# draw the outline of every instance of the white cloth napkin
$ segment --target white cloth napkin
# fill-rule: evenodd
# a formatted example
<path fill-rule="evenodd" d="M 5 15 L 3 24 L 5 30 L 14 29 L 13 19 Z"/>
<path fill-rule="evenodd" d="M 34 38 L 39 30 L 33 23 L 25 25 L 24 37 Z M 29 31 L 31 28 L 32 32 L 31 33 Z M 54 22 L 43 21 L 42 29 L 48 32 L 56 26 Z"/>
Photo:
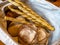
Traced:
<path fill-rule="evenodd" d="M 39 14 L 49 21 L 55 28 L 55 30 L 52 34 L 52 36 L 50 42 L 53 43 L 58 40 L 60 39 L 60 8 L 58 7 L 57 7 L 49 2 L 44 0 L 30 0 L 27 2 L 31 7 L 31 8 L 37 12 Z M 50 45 L 52 45 L 51 43 Z"/>

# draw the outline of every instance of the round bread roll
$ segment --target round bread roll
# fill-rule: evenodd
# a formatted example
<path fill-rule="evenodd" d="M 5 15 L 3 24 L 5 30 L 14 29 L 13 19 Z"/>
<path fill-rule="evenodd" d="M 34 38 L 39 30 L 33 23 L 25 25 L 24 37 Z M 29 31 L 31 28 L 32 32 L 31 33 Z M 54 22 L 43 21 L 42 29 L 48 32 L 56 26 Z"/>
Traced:
<path fill-rule="evenodd" d="M 39 27 L 38 30 L 38 41 L 40 41 L 46 38 L 47 34 L 46 36 L 46 32 L 44 28 Z"/>
<path fill-rule="evenodd" d="M 19 29 L 21 25 L 22 24 L 15 24 L 17 25 L 10 26 L 8 29 L 9 34 L 14 37 L 18 35 Z"/>
<path fill-rule="evenodd" d="M 36 35 L 36 31 L 30 27 L 33 25 L 29 26 L 31 25 L 22 25 L 20 28 L 19 35 L 18 33 L 20 40 L 21 38 L 23 42 L 27 44 L 31 44 L 31 43 L 35 37 Z"/>
<path fill-rule="evenodd" d="M 48 38 L 49 40 L 50 33 L 45 30 L 45 29 L 40 27 L 39 29 L 38 27 L 38 41 L 41 45 L 45 45 L 48 44 Z"/>

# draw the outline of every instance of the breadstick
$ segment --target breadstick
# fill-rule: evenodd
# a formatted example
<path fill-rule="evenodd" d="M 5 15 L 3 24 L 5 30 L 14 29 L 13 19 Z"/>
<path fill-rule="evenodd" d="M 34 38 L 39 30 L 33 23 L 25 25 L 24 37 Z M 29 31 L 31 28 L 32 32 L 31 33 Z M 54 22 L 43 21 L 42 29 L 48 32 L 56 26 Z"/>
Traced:
<path fill-rule="evenodd" d="M 42 25 L 42 27 L 46 27 L 45 28 L 50 30 L 54 30 L 54 27 L 52 26 L 45 20 L 40 16 L 39 15 L 37 16 L 38 15 L 31 10 L 28 8 L 29 11 L 25 10 L 27 9 L 25 9 L 19 4 L 10 0 L 7 0 L 16 6 L 18 6 L 19 9 L 23 11 L 23 12 L 29 16 L 34 19 Z M 29 13 L 30 10 L 31 12 L 31 13 Z M 25 7 L 27 8 L 26 5 Z M 33 14 L 30 14 L 32 13 L 33 12 Z M 38 17 L 40 18 L 37 18 Z"/>
<path fill-rule="evenodd" d="M 24 12 L 30 13 L 36 17 L 37 17 L 37 19 L 40 19 L 41 20 L 40 23 L 42 23 L 43 24 L 43 26 L 47 26 L 47 28 L 50 28 L 51 30 L 54 30 L 54 27 L 51 26 L 46 20 L 43 19 L 43 18 L 37 14 L 33 11 L 30 8 L 23 3 L 18 0 L 15 0 L 15 2 L 19 3 L 21 5 L 23 6 L 23 8 L 25 8 L 27 11 Z M 22 9 L 19 7 L 20 9 Z M 44 23 L 46 23 L 44 24 Z M 28 12 L 27 11 L 28 11 Z"/>
<path fill-rule="evenodd" d="M 30 23 L 26 21 L 22 18 L 18 19 L 16 19 L 11 17 L 5 16 L 4 19 L 7 20 L 15 22 L 23 23 L 28 24 Z"/>
<path fill-rule="evenodd" d="M 27 15 L 26 15 L 22 12 L 18 10 L 11 8 L 11 6 L 8 6 L 9 9 L 14 12 L 21 15 L 22 16 L 30 20 L 32 20 L 32 22 L 34 22 L 37 26 L 38 22 L 34 19 L 32 18 Z"/>

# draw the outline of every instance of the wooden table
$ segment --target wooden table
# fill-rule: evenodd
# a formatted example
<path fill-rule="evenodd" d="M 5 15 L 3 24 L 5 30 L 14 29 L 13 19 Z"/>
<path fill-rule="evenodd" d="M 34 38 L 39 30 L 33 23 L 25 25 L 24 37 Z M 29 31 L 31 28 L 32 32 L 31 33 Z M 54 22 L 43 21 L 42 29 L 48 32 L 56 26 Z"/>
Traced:
<path fill-rule="evenodd" d="M 60 7 L 60 0 L 56 0 L 55 2 L 51 2 L 53 4 L 59 7 Z M 50 2 L 51 1 L 47 0 L 48 1 Z"/>
<path fill-rule="evenodd" d="M 0 41 L 0 45 L 6 45 L 1 41 Z"/>

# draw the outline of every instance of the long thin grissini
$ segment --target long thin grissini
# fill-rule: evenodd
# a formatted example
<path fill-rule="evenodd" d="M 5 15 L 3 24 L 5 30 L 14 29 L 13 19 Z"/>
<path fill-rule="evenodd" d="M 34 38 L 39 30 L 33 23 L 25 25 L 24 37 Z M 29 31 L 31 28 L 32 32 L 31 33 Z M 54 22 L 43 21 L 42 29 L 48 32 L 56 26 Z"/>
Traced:
<path fill-rule="evenodd" d="M 47 26 L 48 24 L 48 28 L 50 26 L 52 31 L 53 29 L 54 31 L 54 27 L 53 27 L 45 20 L 40 16 L 33 11 L 27 6 L 23 3 L 18 0 L 15 0 L 15 2 L 20 3 L 18 4 L 22 5 L 23 8 L 25 8 L 25 12 L 27 13 L 31 13 L 30 16 L 32 14 L 33 15 L 39 19 L 42 20 L 40 21 L 44 26 L 46 25 Z M 21 9 L 20 6 L 19 9 Z M 42 23 L 41 21 L 42 21 L 43 21 Z M 45 23 L 47 24 L 44 24 Z"/>
<path fill-rule="evenodd" d="M 15 0 L 15 2 L 19 3 L 22 7 L 28 11 L 27 13 L 30 13 L 43 21 L 45 21 L 47 20 L 42 19 L 42 17 L 37 14 L 33 11 L 31 10 L 33 9 L 31 9 L 23 3 L 18 0 Z M 46 23 L 47 23 L 48 22 L 46 22 Z"/>
<path fill-rule="evenodd" d="M 27 15 L 26 15 L 22 12 L 16 9 L 11 8 L 11 6 L 8 6 L 9 9 L 14 12 L 21 15 L 22 16 L 30 20 L 36 24 L 36 26 L 38 26 L 38 22 L 34 19 L 33 19 Z"/>
<path fill-rule="evenodd" d="M 32 18 L 34 16 L 27 15 L 26 13 L 26 17 L 31 18 L 29 19 L 34 21 L 32 22 L 37 22 L 36 19 Z M 20 14 L 25 16 L 25 13 L 24 14 L 20 12 L 17 11 L 19 10 L 14 11 L 11 7 L 12 6 L 7 6 L 10 7 L 11 10 L 17 13 L 21 13 Z M 19 6 L 19 4 L 17 4 L 17 3 L 10 0 L 8 0 L 14 4 L 14 5 L 18 5 Z M 22 8 L 21 6 L 21 10 L 22 10 L 26 11 L 23 9 Z"/>
<path fill-rule="evenodd" d="M 11 17 L 5 16 L 4 19 L 7 20 L 20 23 L 29 24 L 29 22 L 25 21 L 23 18 L 17 19 Z"/>
<path fill-rule="evenodd" d="M 25 14 L 30 17 L 27 17 L 30 18 L 32 20 L 34 21 L 32 22 L 39 22 L 37 20 L 39 19 L 36 20 L 34 16 L 32 14 L 31 17 L 29 12 L 28 14 L 27 11 L 21 6 L 15 2 L 13 2 L 10 0 L 16 7 L 17 5 L 21 7 L 17 7 L 24 12 L 26 12 L 23 14 Z M 16 11 L 17 11 L 17 10 L 16 9 Z"/>
<path fill-rule="evenodd" d="M 23 3 L 18 0 L 14 0 L 16 2 L 19 3 L 22 7 L 25 8 L 26 10 L 28 10 L 25 12 L 30 13 L 35 16 L 39 19 L 45 23 L 46 23 L 46 24 L 44 24 L 45 25 L 47 24 L 48 25 L 49 24 L 49 26 L 52 26 L 45 20 L 43 18 L 33 11 L 27 6 Z M 51 29 L 54 29 L 54 27 L 52 27 Z M 28 11 L 28 12 L 27 11 Z"/>
<path fill-rule="evenodd" d="M 13 0 L 18 3 L 19 3 L 21 6 L 29 12 L 26 13 L 30 13 L 43 21 L 45 21 L 47 20 L 42 19 L 42 17 L 37 14 L 33 11 L 31 10 L 33 9 L 31 9 L 23 3 L 18 0 Z M 46 23 L 47 23 L 48 22 L 46 22 Z"/>
<path fill-rule="evenodd" d="M 54 27 L 52 26 L 45 20 L 40 16 L 36 16 L 38 15 L 31 10 L 29 10 L 31 9 L 26 7 L 28 6 L 24 6 L 30 11 L 28 11 L 19 4 L 10 0 L 7 0 L 16 6 L 18 6 L 18 8 L 28 15 L 33 18 L 37 21 L 40 22 L 41 25 L 50 30 L 54 30 Z M 32 14 L 28 12 L 31 11 L 32 11 Z M 22 4 L 24 5 L 23 2 Z"/>

